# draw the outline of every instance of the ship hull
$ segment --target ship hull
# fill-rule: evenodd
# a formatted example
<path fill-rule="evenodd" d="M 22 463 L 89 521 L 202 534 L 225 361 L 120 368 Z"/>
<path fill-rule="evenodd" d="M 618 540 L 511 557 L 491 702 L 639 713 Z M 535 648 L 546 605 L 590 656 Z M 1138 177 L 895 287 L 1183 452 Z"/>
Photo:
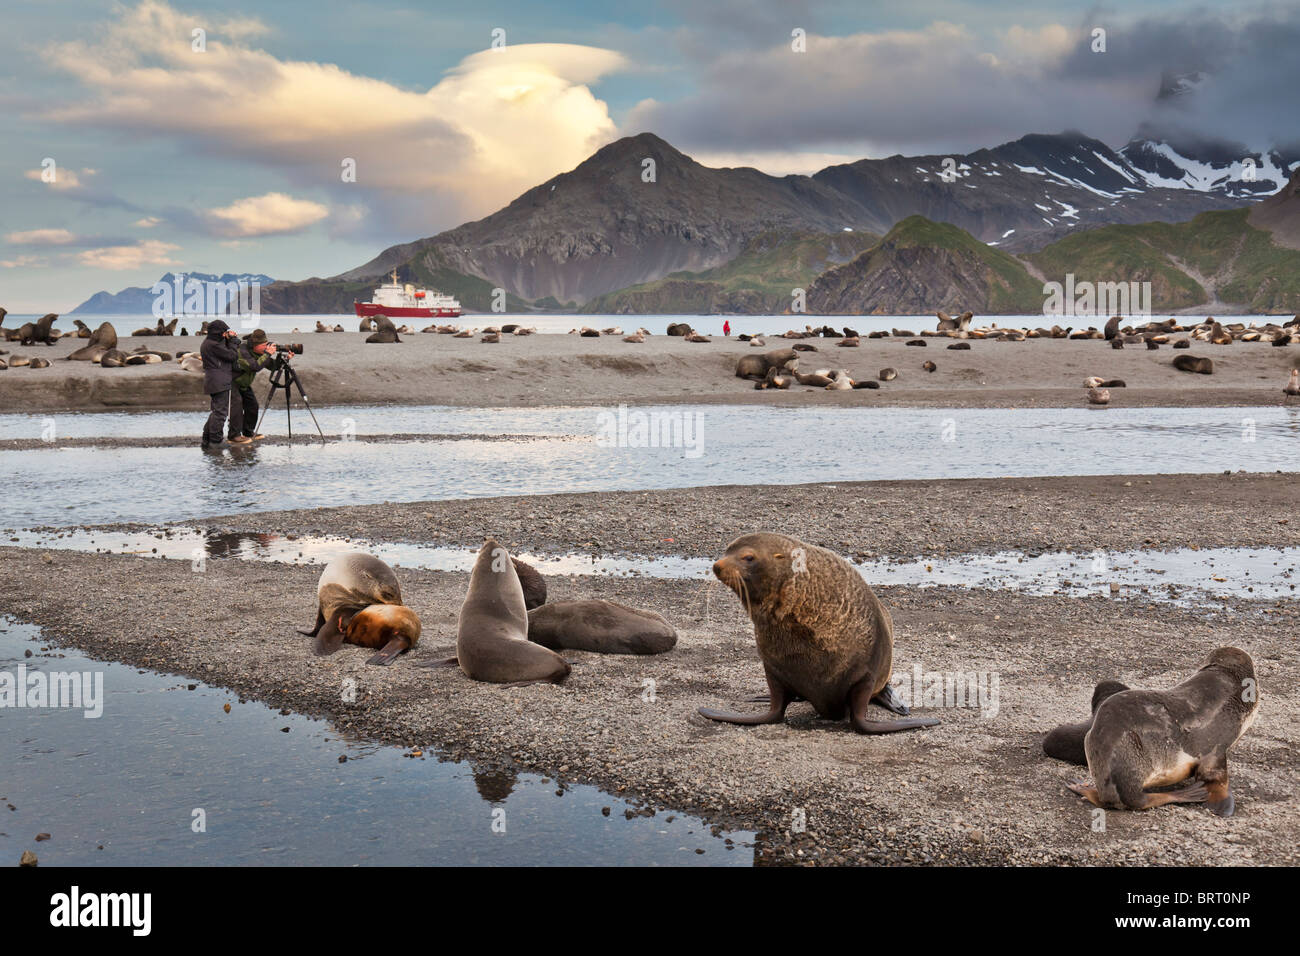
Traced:
<path fill-rule="evenodd" d="M 354 302 L 355 312 L 358 317 L 384 315 L 390 318 L 453 318 L 461 316 L 462 312 L 459 308 L 433 308 L 382 306 L 372 303 Z"/>

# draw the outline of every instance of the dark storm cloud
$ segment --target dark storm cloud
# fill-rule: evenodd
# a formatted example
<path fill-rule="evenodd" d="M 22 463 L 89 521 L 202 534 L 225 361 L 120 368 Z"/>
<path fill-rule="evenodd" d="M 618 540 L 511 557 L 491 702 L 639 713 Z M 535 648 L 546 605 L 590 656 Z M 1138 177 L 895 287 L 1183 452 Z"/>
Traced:
<path fill-rule="evenodd" d="M 1098 10 L 1056 27 L 1006 28 L 994 41 L 958 25 L 936 23 L 922 29 L 835 37 L 809 36 L 807 53 L 794 53 L 783 40 L 759 49 L 735 49 L 698 60 L 699 93 L 671 104 L 645 102 L 633 110 L 623 128 L 629 132 L 650 128 L 686 150 L 793 150 L 870 143 L 919 154 L 997 144 L 1030 133 L 1077 129 L 1119 146 L 1146 124 L 1188 135 L 1261 144 L 1300 139 L 1293 96 L 1300 83 L 1300 58 L 1293 56 L 1300 36 L 1300 10 L 1290 5 L 1223 14 L 1207 11 L 1126 19 L 1123 14 Z M 1196 70 L 1207 75 L 1192 93 L 1156 102 L 1164 77 Z M 1092 28 L 1106 29 L 1106 52 L 1092 52 Z"/>

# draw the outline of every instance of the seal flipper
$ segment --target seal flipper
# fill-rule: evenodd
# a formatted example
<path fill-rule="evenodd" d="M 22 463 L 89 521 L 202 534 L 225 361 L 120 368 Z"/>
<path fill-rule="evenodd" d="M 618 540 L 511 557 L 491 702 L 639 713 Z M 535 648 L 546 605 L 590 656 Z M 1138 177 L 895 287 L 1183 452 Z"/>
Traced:
<path fill-rule="evenodd" d="M 410 642 L 404 637 L 394 637 L 376 654 L 367 660 L 367 664 L 382 666 L 386 666 L 390 664 L 400 655 L 410 649 Z"/>
<path fill-rule="evenodd" d="M 415 666 L 423 668 L 450 667 L 459 666 L 459 659 L 456 655 L 452 657 L 426 661 L 416 664 Z"/>
<path fill-rule="evenodd" d="M 297 632 L 305 636 L 310 636 L 314 637 L 318 634 L 325 623 L 325 618 L 323 614 L 323 610 L 318 606 L 317 620 L 313 629 L 309 631 L 305 630 L 298 630 Z"/>
<path fill-rule="evenodd" d="M 337 652 L 342 646 L 345 640 L 345 635 L 338 627 L 336 621 L 331 619 L 325 623 L 320 631 L 316 634 L 312 652 L 317 656 L 326 656 Z"/>
<path fill-rule="evenodd" d="M 874 679 L 869 675 L 851 689 L 849 696 L 849 717 L 851 725 L 856 732 L 864 734 L 884 734 L 939 725 L 940 721 L 934 718 L 918 718 L 900 721 L 871 721 L 866 719 L 867 710 L 874 697 L 872 690 Z"/>
<path fill-rule="evenodd" d="M 910 716 L 910 709 L 899 697 L 891 684 L 887 684 L 881 691 L 872 698 L 871 702 L 876 704 L 894 713 L 904 716 Z"/>
<path fill-rule="evenodd" d="M 722 722 L 748 726 L 779 723 L 783 720 L 785 711 L 790 701 L 790 695 L 786 688 L 768 674 L 770 708 L 768 712 L 757 714 L 743 714 L 720 711 L 712 708 L 699 708 L 697 713 L 709 719 Z"/>

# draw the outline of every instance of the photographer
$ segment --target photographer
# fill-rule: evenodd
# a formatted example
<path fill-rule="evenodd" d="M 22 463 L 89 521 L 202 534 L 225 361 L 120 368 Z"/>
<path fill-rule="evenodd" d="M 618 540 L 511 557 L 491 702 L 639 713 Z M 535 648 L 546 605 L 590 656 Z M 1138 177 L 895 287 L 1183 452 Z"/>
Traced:
<path fill-rule="evenodd" d="M 204 428 L 201 446 L 204 450 L 222 443 L 222 436 L 229 407 L 234 365 L 237 359 L 237 334 L 221 319 L 209 322 L 207 335 L 200 348 L 204 378 L 204 390 L 210 397 L 210 413 Z"/>
<path fill-rule="evenodd" d="M 248 444 L 265 436 L 255 433 L 259 409 L 259 404 L 252 389 L 253 380 L 263 368 L 275 370 L 292 356 L 292 352 L 278 350 L 275 344 L 268 342 L 264 329 L 255 329 L 239 346 L 232 383 L 233 387 L 230 403 L 229 440 L 232 444 Z"/>

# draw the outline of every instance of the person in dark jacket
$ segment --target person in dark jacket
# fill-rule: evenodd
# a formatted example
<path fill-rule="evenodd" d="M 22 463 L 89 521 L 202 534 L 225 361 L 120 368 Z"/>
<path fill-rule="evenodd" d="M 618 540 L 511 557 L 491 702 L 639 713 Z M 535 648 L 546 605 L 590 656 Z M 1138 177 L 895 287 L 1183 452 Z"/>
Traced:
<path fill-rule="evenodd" d="M 255 329 L 238 347 L 230 406 L 229 441 L 235 444 L 247 444 L 265 436 L 255 433 L 259 409 L 259 404 L 252 389 L 253 381 L 262 369 L 275 370 L 293 353 L 285 352 L 282 358 L 275 345 L 269 342 L 263 329 Z"/>
<path fill-rule="evenodd" d="M 208 323 L 207 334 L 200 348 L 204 378 L 204 391 L 210 396 L 210 414 L 206 422 L 201 445 L 206 450 L 212 445 L 220 445 L 230 404 L 230 394 L 234 375 L 233 370 L 237 355 L 235 344 L 239 336 L 222 320 L 218 319 Z"/>

